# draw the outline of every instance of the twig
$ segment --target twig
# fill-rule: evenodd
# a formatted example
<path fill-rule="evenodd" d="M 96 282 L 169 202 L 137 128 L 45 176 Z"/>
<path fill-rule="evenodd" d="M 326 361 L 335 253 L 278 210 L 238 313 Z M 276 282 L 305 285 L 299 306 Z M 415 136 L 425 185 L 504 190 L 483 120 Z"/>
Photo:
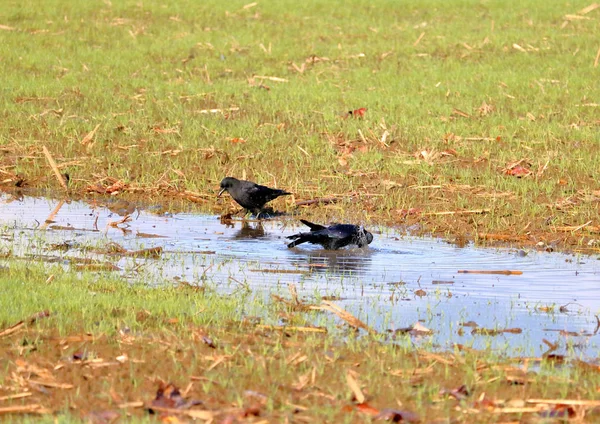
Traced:
<path fill-rule="evenodd" d="M 596 9 L 600 7 L 600 4 L 598 3 L 594 3 L 590 5 L 577 12 L 577 14 L 581 15 L 585 15 Z"/>
<path fill-rule="evenodd" d="M 303 302 L 300 302 L 295 284 L 291 283 L 289 283 L 288 286 L 292 300 L 296 305 L 299 305 Z"/>
<path fill-rule="evenodd" d="M 31 324 L 35 323 L 39 319 L 47 317 L 50 315 L 50 311 L 43 311 L 35 314 L 25 320 L 22 320 L 11 326 L 1 331 L 0 332 L 0 338 L 11 334 L 17 331 L 22 327 L 27 324 Z"/>
<path fill-rule="evenodd" d="M 555 231 L 566 232 L 573 232 L 585 229 L 590 232 L 597 232 L 600 228 L 600 227 L 596 226 L 591 226 L 589 225 L 593 222 L 591 220 L 587 222 L 578 226 L 557 226 L 553 228 Z"/>
<path fill-rule="evenodd" d="M 491 409 L 490 413 L 501 414 L 514 414 L 533 413 L 540 412 L 540 406 L 536 407 L 498 407 Z"/>
<path fill-rule="evenodd" d="M 597 54 L 595 58 L 594 64 L 594 68 L 596 68 L 597 67 L 600 60 L 600 49 L 599 47 Z"/>
<path fill-rule="evenodd" d="M 413 44 L 413 46 L 417 46 L 423 38 L 425 36 L 425 32 L 422 32 L 417 39 Z"/>
<path fill-rule="evenodd" d="M 45 155 L 51 167 L 54 172 L 57 179 L 61 185 L 65 190 L 68 190 L 65 180 L 63 176 L 60 172 L 52 156 L 46 146 L 43 146 L 43 152 Z"/>
<path fill-rule="evenodd" d="M 33 393 L 31 392 L 24 392 L 15 394 L 11 395 L 8 395 L 0 397 L 0 401 L 16 399 L 32 396 Z"/>
<path fill-rule="evenodd" d="M 130 402 L 127 402 L 119 404 L 118 406 L 120 409 L 135 408 L 140 408 L 144 406 L 144 402 L 142 401 L 134 401 Z"/>
<path fill-rule="evenodd" d="M 160 407 L 155 405 L 151 405 L 148 407 L 154 411 L 162 412 L 174 415 L 184 415 L 193 418 L 195 418 L 206 421 L 212 421 L 214 417 L 215 413 L 213 411 L 203 410 L 193 410 L 191 409 L 187 410 L 171 408 Z"/>
<path fill-rule="evenodd" d="M 64 200 L 61 200 L 53 210 L 45 221 L 40 227 L 40 229 L 44 229 L 53 221 L 60 209 L 61 209 L 65 202 Z"/>
<path fill-rule="evenodd" d="M 276 82 L 288 82 L 288 80 L 283 78 L 270 76 L 255 76 L 252 78 L 261 79 L 265 79 Z"/>
<path fill-rule="evenodd" d="M 302 152 L 309 158 L 311 158 L 311 155 L 304 149 L 298 145 L 297 144 L 297 148 Z"/>
<path fill-rule="evenodd" d="M 587 406 L 589 407 L 600 406 L 600 401 L 598 400 L 569 399 L 538 399 L 532 398 L 534 399 L 527 399 L 526 401 L 527 403 L 542 404 L 554 404 L 561 405 L 582 406 Z"/>
<path fill-rule="evenodd" d="M 466 137 L 461 139 L 464 141 L 492 141 L 496 140 L 494 138 L 486 137 Z"/>
<path fill-rule="evenodd" d="M 451 215 L 455 215 L 476 214 L 482 214 L 490 212 L 490 209 L 479 209 L 475 210 L 455 211 L 453 211 L 432 212 L 423 214 L 424 216 L 428 216 Z"/>
<path fill-rule="evenodd" d="M 289 331 L 305 332 L 318 333 L 327 333 L 327 329 L 320 327 L 312 327 L 290 326 L 262 325 L 257 325 L 257 329 L 258 328 L 266 330 Z"/>
<path fill-rule="evenodd" d="M 357 403 L 362 404 L 365 400 L 365 396 L 360 388 L 360 386 L 349 370 L 347 370 L 346 375 L 346 381 L 349 387 L 353 393 Z"/>
<path fill-rule="evenodd" d="M 205 114 L 214 113 L 231 112 L 235 111 L 239 111 L 241 109 L 238 107 L 229 107 L 231 108 L 227 108 L 221 109 L 222 108 L 212 109 L 207 109 L 199 110 L 198 113 Z"/>
<path fill-rule="evenodd" d="M 523 273 L 522 271 L 514 270 L 459 270 L 456 272 L 466 274 L 481 274 L 502 275 L 522 275 Z"/>
<path fill-rule="evenodd" d="M 17 414 L 21 413 L 22 414 L 33 413 L 46 414 L 52 412 L 38 404 L 30 404 L 28 405 L 18 405 L 0 408 L 0 414 Z"/>
<path fill-rule="evenodd" d="M 372 334 L 376 334 L 378 332 L 348 312 L 337 305 L 331 302 L 327 301 L 323 301 L 321 305 L 313 308 L 316 309 L 329 311 L 333 313 L 346 322 L 351 326 L 357 329 L 361 328 Z"/>
<path fill-rule="evenodd" d="M 37 380 L 29 379 L 28 382 L 35 385 L 51 388 L 64 389 L 70 389 L 74 387 L 74 385 L 67 383 L 60 383 L 51 381 Z"/>

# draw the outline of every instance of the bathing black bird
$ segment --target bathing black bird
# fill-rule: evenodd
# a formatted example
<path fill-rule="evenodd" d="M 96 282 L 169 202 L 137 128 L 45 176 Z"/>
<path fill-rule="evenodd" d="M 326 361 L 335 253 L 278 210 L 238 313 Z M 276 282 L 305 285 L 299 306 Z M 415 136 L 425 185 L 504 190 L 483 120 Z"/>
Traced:
<path fill-rule="evenodd" d="M 226 190 L 239 205 L 258 216 L 266 203 L 280 196 L 292 194 L 284 190 L 274 189 L 260 185 L 250 181 L 241 180 L 231 177 L 225 177 L 220 184 L 221 189 L 218 195 L 219 198 Z"/>
<path fill-rule="evenodd" d="M 294 241 L 288 244 L 288 249 L 303 243 L 308 242 L 314 244 L 320 244 L 324 248 L 330 250 L 335 250 L 348 245 L 354 244 L 361 248 L 371 243 L 373 239 L 373 235 L 360 226 L 349 224 L 335 224 L 327 227 L 309 222 L 301 219 L 301 222 L 310 228 L 310 232 L 302 232 L 286 237 Z"/>

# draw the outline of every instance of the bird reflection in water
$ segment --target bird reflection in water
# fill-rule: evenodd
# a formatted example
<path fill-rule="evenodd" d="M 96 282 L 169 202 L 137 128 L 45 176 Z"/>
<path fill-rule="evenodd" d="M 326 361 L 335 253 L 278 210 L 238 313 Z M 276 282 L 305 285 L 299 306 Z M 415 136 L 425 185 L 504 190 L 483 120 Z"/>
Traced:
<path fill-rule="evenodd" d="M 308 251 L 289 251 L 295 256 L 289 261 L 299 267 L 308 267 L 309 271 L 320 273 L 345 274 L 362 274 L 366 273 L 371 264 L 371 256 L 373 252 L 370 250 L 356 248 L 343 251 L 332 251 L 323 249 Z"/>
<path fill-rule="evenodd" d="M 255 225 L 251 225 L 249 221 L 243 220 L 241 224 L 241 228 L 234 234 L 234 239 L 253 239 L 265 237 L 265 233 L 263 225 L 260 221 L 251 223 Z"/>
<path fill-rule="evenodd" d="M 240 222 L 241 226 L 240 228 L 233 236 L 234 239 L 256 239 L 265 237 L 266 234 L 262 222 L 259 220 L 255 221 L 251 221 L 244 219 Z M 225 225 L 228 228 L 235 228 L 238 221 L 235 221 L 229 216 L 226 215 L 221 217 L 221 224 Z"/>

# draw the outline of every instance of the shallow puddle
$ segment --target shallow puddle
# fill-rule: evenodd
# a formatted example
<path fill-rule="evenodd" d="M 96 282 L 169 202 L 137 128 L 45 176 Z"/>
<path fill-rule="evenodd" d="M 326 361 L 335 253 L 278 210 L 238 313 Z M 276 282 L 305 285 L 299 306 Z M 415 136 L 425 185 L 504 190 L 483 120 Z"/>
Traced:
<path fill-rule="evenodd" d="M 89 268 L 104 272 L 121 272 L 125 278 L 142 276 L 150 284 L 181 281 L 196 285 L 207 285 L 230 294 L 249 287 L 258 295 L 277 294 L 288 298 L 288 284 L 294 283 L 301 298 L 310 303 L 318 303 L 318 297 L 331 296 L 335 302 L 379 331 L 394 335 L 396 330 L 412 326 L 419 321 L 433 331 L 433 335 L 413 337 L 415 343 L 433 344 L 441 349 L 450 349 L 457 343 L 476 348 L 492 347 L 502 354 L 537 357 L 549 349 L 543 339 L 561 346 L 554 353 L 597 358 L 596 314 L 600 311 L 600 262 L 594 257 L 509 249 L 460 248 L 440 240 L 407 237 L 387 228 L 370 228 L 376 237 L 368 249 L 354 249 L 329 252 L 308 244 L 288 250 L 285 236 L 306 229 L 290 218 L 258 222 L 237 220 L 223 225 L 217 216 L 164 213 L 160 208 L 141 210 L 126 202 L 116 202 L 103 206 L 38 198 L 22 198 L 0 195 L 0 254 L 10 251 L 13 256 L 62 263 L 77 269 Z M 472 334 L 472 327 L 461 325 L 469 322 L 490 329 L 516 328 L 523 330 L 493 336 Z M 131 251 L 162 247 L 160 255 L 133 254 L 125 256 L 115 251 L 119 246 Z M 509 271 L 521 271 L 520 275 L 465 273 L 460 271 Z M 131 220 L 119 223 L 127 213 Z"/>

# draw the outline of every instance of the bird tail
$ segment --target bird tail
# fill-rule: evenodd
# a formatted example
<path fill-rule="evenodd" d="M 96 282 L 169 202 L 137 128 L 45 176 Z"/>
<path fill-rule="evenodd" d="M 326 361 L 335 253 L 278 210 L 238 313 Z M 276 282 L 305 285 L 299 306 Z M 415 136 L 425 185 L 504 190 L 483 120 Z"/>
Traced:
<path fill-rule="evenodd" d="M 308 240 L 303 233 L 298 233 L 300 234 L 296 234 L 289 236 L 285 237 L 288 239 L 292 239 L 293 241 L 287 245 L 288 248 L 292 248 L 300 244 L 307 242 Z"/>
<path fill-rule="evenodd" d="M 325 229 L 327 227 L 317 224 L 315 224 L 303 219 L 300 219 L 300 220 L 304 225 L 308 226 L 311 230 L 312 231 L 317 231 Z"/>

